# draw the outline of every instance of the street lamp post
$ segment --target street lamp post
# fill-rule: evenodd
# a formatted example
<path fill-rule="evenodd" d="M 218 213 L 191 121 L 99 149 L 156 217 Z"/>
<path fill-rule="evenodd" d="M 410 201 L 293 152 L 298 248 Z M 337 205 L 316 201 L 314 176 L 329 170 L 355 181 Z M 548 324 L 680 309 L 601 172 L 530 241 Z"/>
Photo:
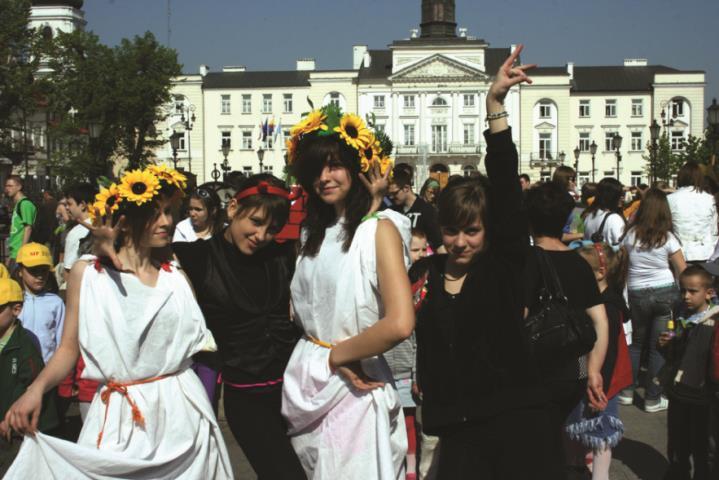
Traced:
<path fill-rule="evenodd" d="M 257 151 L 257 155 L 259 163 L 259 173 L 264 173 L 263 166 L 263 162 L 265 151 L 262 147 L 261 145 Z"/>
<path fill-rule="evenodd" d="M 191 143 L 191 133 L 193 129 L 196 119 L 195 112 L 195 106 L 191 104 L 183 108 L 181 117 L 180 121 L 184 128 L 187 133 L 188 166 L 188 171 L 192 174 L 192 170 Z"/>
<path fill-rule="evenodd" d="M 716 165 L 717 149 L 717 143 L 719 140 L 719 106 L 716 98 L 714 98 L 711 106 L 707 107 L 707 116 L 709 128 L 709 136 L 711 143 L 712 154 L 711 161 L 712 166 Z"/>
<path fill-rule="evenodd" d="M 226 143 L 223 143 L 221 148 L 224 159 L 221 165 L 221 168 L 223 172 L 223 181 L 226 181 L 228 173 L 231 169 L 227 158 L 229 154 L 230 150 L 230 145 Z"/>
<path fill-rule="evenodd" d="M 170 140 L 171 144 L 173 160 L 173 167 L 176 171 L 177 167 L 177 153 L 179 148 L 180 138 L 181 134 L 173 130 L 173 132 L 170 136 Z"/>
<path fill-rule="evenodd" d="M 615 133 L 612 139 L 612 146 L 615 151 L 616 159 L 616 172 L 617 180 L 621 179 L 620 178 L 620 164 L 622 157 L 620 151 L 621 146 L 623 138 L 619 133 Z"/>
<path fill-rule="evenodd" d="M 579 147 L 577 146 L 573 151 L 575 162 L 574 164 L 575 174 L 578 175 L 579 167 L 579 159 L 581 151 Z"/>
<path fill-rule="evenodd" d="M 590 149 L 592 164 L 592 181 L 594 184 L 596 180 L 595 176 L 596 172 L 595 163 L 595 158 L 598 146 L 597 145 L 594 140 L 593 140 L 591 144 L 590 145 Z"/>
<path fill-rule="evenodd" d="M 651 146 L 651 153 L 650 157 L 651 161 L 651 173 L 652 179 L 650 183 L 653 186 L 657 181 L 657 166 L 658 146 L 658 142 L 660 135 L 661 131 L 661 127 L 655 119 L 653 119 L 652 123 L 649 128 L 650 128 Z"/>

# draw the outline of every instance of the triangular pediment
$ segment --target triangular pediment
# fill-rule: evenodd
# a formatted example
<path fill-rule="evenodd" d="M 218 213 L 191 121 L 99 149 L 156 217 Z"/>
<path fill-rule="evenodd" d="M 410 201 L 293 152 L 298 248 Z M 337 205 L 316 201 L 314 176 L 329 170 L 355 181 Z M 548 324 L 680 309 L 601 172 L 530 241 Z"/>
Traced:
<path fill-rule="evenodd" d="M 534 129 L 541 130 L 552 130 L 556 128 L 553 124 L 547 122 L 543 122 L 541 123 L 536 125 Z"/>
<path fill-rule="evenodd" d="M 435 54 L 396 72 L 388 79 L 394 82 L 439 81 L 476 81 L 489 78 L 486 73 L 440 54 Z"/>

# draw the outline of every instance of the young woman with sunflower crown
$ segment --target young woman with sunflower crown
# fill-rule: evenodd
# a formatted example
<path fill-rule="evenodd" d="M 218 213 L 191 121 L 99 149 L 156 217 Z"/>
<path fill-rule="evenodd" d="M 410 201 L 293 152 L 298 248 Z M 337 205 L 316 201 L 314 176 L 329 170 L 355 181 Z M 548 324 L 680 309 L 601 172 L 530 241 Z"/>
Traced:
<path fill-rule="evenodd" d="M 414 314 L 407 272 L 410 232 L 409 219 L 392 211 L 369 214 L 377 208 L 366 188 L 363 172 L 379 170 L 388 177 L 390 166 L 388 142 L 381 132 L 372 132 L 359 116 L 342 113 L 337 107 L 327 106 L 310 114 L 292 129 L 289 144 L 291 170 L 308 195 L 307 216 L 303 225 L 303 239 L 291 287 L 294 318 L 304 333 L 294 350 L 284 375 L 282 412 L 290 426 L 291 440 L 309 479 L 402 478 L 407 441 L 402 411 L 389 368 L 381 354 L 411 335 L 414 325 Z"/>
<path fill-rule="evenodd" d="M 104 188 L 96 197 L 93 232 L 101 250 L 109 253 L 112 261 L 107 263 L 93 256 L 82 257 L 72 268 L 68 283 L 65 327 L 60 347 L 25 394 L 11 407 L 0 427 L 3 433 L 9 428 L 27 434 L 19 454 L 5 478 L 14 479 L 39 478 L 200 478 L 233 479 L 232 469 L 223 438 L 210 403 L 198 378 L 189 368 L 194 354 L 217 348 L 185 276 L 168 261 L 167 254 L 173 221 L 172 208 L 185 187 L 185 177 L 180 173 L 162 166 L 151 166 L 144 170 L 134 170 L 125 174 L 119 183 Z M 84 377 L 102 383 L 91 405 L 77 444 L 37 433 L 37 418 L 43 394 L 58 384 L 74 366 L 81 353 L 85 362 Z"/>

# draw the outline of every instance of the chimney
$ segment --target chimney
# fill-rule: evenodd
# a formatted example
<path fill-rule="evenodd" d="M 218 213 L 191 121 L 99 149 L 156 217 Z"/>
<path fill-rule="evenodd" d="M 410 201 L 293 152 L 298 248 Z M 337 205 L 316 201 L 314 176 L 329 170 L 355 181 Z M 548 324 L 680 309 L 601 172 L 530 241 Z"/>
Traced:
<path fill-rule="evenodd" d="M 205 77 L 209 71 L 210 70 L 209 66 L 203 64 L 199 66 L 199 72 L 202 77 Z"/>
<path fill-rule="evenodd" d="M 647 59 L 639 58 L 636 59 L 624 59 L 624 66 L 627 67 L 645 67 L 649 64 Z"/>
<path fill-rule="evenodd" d="M 363 64 L 365 68 L 369 68 L 371 64 L 371 55 L 368 50 L 364 53 Z"/>
<path fill-rule="evenodd" d="M 365 52 L 367 52 L 367 45 L 354 45 L 353 48 L 353 70 L 357 70 L 361 67 Z"/>
<path fill-rule="evenodd" d="M 419 29 L 415 28 L 410 30 L 410 38 L 414 39 L 419 37 Z"/>
<path fill-rule="evenodd" d="M 463 27 L 459 27 L 458 30 L 459 37 L 463 38 L 468 36 L 467 35 L 468 29 Z"/>
<path fill-rule="evenodd" d="M 574 62 L 568 62 L 566 65 L 567 72 L 569 75 L 571 80 L 575 79 L 574 78 Z"/>
<path fill-rule="evenodd" d="M 296 71 L 315 71 L 315 58 L 299 58 L 296 63 Z"/>
<path fill-rule="evenodd" d="M 243 65 L 239 65 L 237 66 L 223 66 L 222 71 L 225 72 L 245 72 L 247 68 Z"/>

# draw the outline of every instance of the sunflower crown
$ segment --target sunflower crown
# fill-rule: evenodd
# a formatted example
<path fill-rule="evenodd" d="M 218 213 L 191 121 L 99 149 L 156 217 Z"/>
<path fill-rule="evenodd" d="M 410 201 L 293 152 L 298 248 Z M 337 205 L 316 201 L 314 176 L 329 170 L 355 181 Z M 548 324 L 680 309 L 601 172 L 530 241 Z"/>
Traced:
<path fill-rule="evenodd" d="M 101 188 L 90 211 L 90 216 L 93 221 L 97 213 L 101 216 L 111 215 L 118 211 L 132 206 L 141 207 L 149 202 L 166 187 L 174 187 L 181 196 L 188 182 L 184 174 L 165 165 L 151 165 L 143 170 L 138 169 L 125 172 L 118 183 L 112 183 Z"/>
<path fill-rule="evenodd" d="M 383 175 L 392 165 L 391 155 L 393 146 L 391 141 L 384 131 L 375 129 L 374 116 L 366 122 L 358 115 L 350 113 L 343 113 L 337 105 L 329 104 L 319 109 L 313 110 L 304 116 L 305 117 L 290 130 L 290 138 L 286 140 L 288 165 L 292 165 L 295 159 L 298 144 L 306 137 L 314 135 L 319 136 L 336 136 L 357 151 L 361 171 L 365 173 L 378 164 Z"/>

